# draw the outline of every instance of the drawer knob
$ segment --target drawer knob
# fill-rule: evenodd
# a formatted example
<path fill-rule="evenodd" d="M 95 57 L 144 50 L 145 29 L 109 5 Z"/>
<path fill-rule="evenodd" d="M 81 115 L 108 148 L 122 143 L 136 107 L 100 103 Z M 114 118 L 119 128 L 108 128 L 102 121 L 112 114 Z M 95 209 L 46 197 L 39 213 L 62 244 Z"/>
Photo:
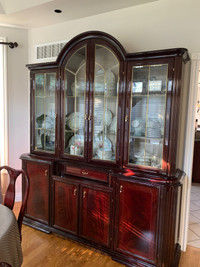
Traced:
<path fill-rule="evenodd" d="M 84 189 L 83 194 L 83 198 L 87 197 L 86 196 L 86 191 Z"/>
<path fill-rule="evenodd" d="M 77 190 L 78 189 L 74 189 L 74 193 L 73 191 L 74 196 L 76 196 Z"/>
<path fill-rule="evenodd" d="M 120 192 L 121 194 L 123 190 L 123 186 L 121 185 L 120 185 Z"/>
<path fill-rule="evenodd" d="M 48 170 L 45 170 L 45 176 L 48 176 Z"/>
<path fill-rule="evenodd" d="M 84 171 L 82 171 L 83 176 L 84 175 L 88 175 L 88 172 Z"/>

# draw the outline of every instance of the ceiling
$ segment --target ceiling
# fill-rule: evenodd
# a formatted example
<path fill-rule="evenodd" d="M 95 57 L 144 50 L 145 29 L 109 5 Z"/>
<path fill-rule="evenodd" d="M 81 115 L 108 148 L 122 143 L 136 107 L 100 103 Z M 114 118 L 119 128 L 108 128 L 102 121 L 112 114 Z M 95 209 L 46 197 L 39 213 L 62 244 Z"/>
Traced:
<path fill-rule="evenodd" d="M 41 27 L 53 24 L 61 23 L 67 21 L 95 15 L 116 10 L 149 3 L 150 2 L 159 1 L 157 0 L 28 0 L 0 0 L 0 25 L 11 26 L 26 28 L 32 28 Z M 54 10 L 58 9 L 62 10 L 62 13 L 55 13 Z"/>

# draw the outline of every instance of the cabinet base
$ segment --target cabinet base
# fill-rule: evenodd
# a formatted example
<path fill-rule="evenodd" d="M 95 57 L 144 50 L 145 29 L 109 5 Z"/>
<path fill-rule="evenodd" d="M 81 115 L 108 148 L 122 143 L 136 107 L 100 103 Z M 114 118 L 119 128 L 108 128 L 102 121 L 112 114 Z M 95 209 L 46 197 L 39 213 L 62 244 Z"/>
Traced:
<path fill-rule="evenodd" d="M 24 217 L 23 222 L 23 224 L 29 226 L 33 228 L 41 231 L 48 234 L 52 233 L 51 229 L 47 226 L 45 226 L 45 225 L 41 223 L 28 218 Z"/>
<path fill-rule="evenodd" d="M 95 249 L 100 252 L 104 253 L 109 256 L 115 261 L 125 265 L 128 266 L 135 267 L 133 266 L 150 267 L 160 267 L 165 265 L 167 267 L 178 267 L 181 254 L 181 248 L 179 244 L 177 244 L 173 262 L 169 264 L 162 263 L 162 259 L 159 264 L 154 264 L 143 261 L 137 258 L 131 257 L 127 255 L 122 254 L 104 247 L 100 247 L 100 246 L 94 243 L 76 236 L 69 233 L 63 232 L 59 230 L 45 225 L 39 222 L 33 220 L 26 217 L 25 216 L 22 223 L 26 225 L 43 232 L 49 234 L 51 233 L 65 238 L 84 245 L 88 247 L 88 248 Z"/>

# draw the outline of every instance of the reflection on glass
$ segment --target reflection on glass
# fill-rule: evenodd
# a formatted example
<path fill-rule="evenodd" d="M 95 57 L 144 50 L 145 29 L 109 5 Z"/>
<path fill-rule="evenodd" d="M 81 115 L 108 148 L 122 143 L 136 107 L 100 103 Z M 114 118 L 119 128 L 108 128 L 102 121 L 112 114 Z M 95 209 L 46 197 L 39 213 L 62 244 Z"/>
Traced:
<path fill-rule="evenodd" d="M 160 65 L 136 66 L 132 68 L 132 77 L 131 100 L 129 145 L 129 163 L 160 168 L 162 167 L 163 150 L 164 130 L 165 120 L 166 102 L 168 67 L 167 63 Z"/>
<path fill-rule="evenodd" d="M 117 125 L 118 96 L 119 86 L 119 62 L 118 60 L 111 50 L 104 46 L 96 45 L 95 50 L 95 66 L 94 87 L 93 112 L 94 116 L 93 125 L 93 159 L 99 159 L 104 160 L 115 161 L 116 157 L 115 155 L 116 149 Z"/>
<path fill-rule="evenodd" d="M 41 73 L 35 75 L 35 150 L 38 150 L 48 152 L 55 152 L 55 99 L 56 77 L 56 73 Z"/>
<path fill-rule="evenodd" d="M 65 127 L 65 154 L 75 155 L 82 157 L 84 156 L 84 131 L 85 109 L 85 102 L 86 80 L 86 47 L 84 46 L 74 53 L 70 58 L 67 63 L 65 67 L 65 86 L 64 97 L 65 119 L 64 123 Z"/>

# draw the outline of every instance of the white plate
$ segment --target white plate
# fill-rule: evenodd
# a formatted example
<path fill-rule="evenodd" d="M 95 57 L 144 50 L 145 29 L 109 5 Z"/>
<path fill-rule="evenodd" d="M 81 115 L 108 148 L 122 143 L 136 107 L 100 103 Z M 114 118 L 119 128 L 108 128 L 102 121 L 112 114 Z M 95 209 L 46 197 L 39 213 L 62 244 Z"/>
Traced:
<path fill-rule="evenodd" d="M 72 136 L 69 141 L 69 146 L 73 145 L 77 145 L 83 147 L 84 145 L 84 135 L 74 135 L 76 136 Z"/>
<path fill-rule="evenodd" d="M 133 120 L 132 122 L 132 126 L 135 128 L 139 127 L 140 123 L 138 120 Z"/>
<path fill-rule="evenodd" d="M 42 127 L 42 128 L 49 129 L 54 129 L 55 125 L 55 123 L 54 118 L 51 117 L 46 115 L 45 121 L 43 122 Z"/>
<path fill-rule="evenodd" d="M 84 127 L 84 115 L 83 115 L 78 112 L 74 113 L 73 113 L 66 117 L 66 123 L 69 127 L 70 129 L 74 131 L 76 130 L 83 129 Z"/>
<path fill-rule="evenodd" d="M 93 142 L 93 150 L 101 149 L 101 148 L 105 150 L 107 149 L 110 150 L 112 149 L 112 144 L 111 140 L 107 137 L 105 136 L 103 141 L 103 136 L 101 135 L 99 136 L 95 136 Z"/>

